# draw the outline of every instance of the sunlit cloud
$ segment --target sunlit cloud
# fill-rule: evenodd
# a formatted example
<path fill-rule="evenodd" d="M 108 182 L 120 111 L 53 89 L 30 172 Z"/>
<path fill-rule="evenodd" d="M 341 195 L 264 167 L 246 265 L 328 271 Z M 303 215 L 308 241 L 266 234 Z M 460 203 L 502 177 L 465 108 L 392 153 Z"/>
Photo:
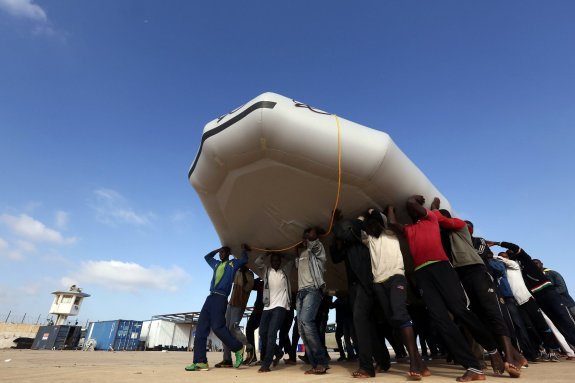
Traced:
<path fill-rule="evenodd" d="M 0 0 L 0 10 L 1 10 L 13 16 L 28 19 L 35 21 L 42 22 L 47 22 L 48 18 L 46 13 L 40 6 L 36 4 L 31 0 Z"/>
<path fill-rule="evenodd" d="M 55 30 L 52 25 L 45 10 L 33 0 L 0 0 L 0 13 L 5 13 L 16 19 L 27 22 L 27 26 L 33 27 L 31 31 L 34 35 L 54 37 L 65 41 L 66 37 L 66 34 Z"/>
<path fill-rule="evenodd" d="M 10 229 L 15 235 L 34 242 L 46 242 L 61 245 L 75 243 L 77 239 L 74 237 L 65 237 L 59 232 L 53 229 L 49 228 L 41 222 L 26 214 L 15 215 L 3 214 L 0 217 L 0 222 Z"/>
<path fill-rule="evenodd" d="M 132 262 L 125 262 L 114 260 L 107 261 L 90 261 L 82 262 L 79 269 L 61 279 L 62 286 L 65 287 L 75 284 L 85 286 L 89 284 L 99 285 L 111 290 L 124 291 L 138 291 L 144 289 L 153 289 L 173 292 L 177 290 L 181 284 L 188 281 L 190 277 L 182 268 L 175 266 L 168 268 L 156 266 L 145 267 L 139 264 Z"/>
<path fill-rule="evenodd" d="M 126 198 L 125 198 L 119 193 L 110 189 L 99 189 L 93 192 L 94 198 L 92 206 L 96 213 L 98 220 L 109 225 L 128 224 L 138 226 L 150 225 L 151 214 L 145 214 L 137 212 L 132 208 Z"/>

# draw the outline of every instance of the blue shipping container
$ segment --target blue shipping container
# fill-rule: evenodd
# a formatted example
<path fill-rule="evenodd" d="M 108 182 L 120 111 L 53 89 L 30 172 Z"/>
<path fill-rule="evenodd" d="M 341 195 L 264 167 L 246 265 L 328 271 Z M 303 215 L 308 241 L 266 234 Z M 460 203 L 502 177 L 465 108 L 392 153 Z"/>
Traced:
<path fill-rule="evenodd" d="M 143 321 L 121 320 L 114 321 L 90 322 L 85 340 L 86 343 L 89 339 L 94 339 L 96 342 L 95 350 L 108 350 L 112 349 L 115 351 L 135 351 L 138 346 Z"/>

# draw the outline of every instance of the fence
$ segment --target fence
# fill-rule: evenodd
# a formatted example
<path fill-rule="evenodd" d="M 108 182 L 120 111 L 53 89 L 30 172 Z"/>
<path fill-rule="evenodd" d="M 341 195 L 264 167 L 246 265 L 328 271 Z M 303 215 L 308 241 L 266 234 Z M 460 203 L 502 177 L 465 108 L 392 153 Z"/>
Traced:
<path fill-rule="evenodd" d="M 48 314 L 28 313 L 23 313 L 10 310 L 6 311 L 0 312 L 0 323 L 27 324 L 47 325 L 54 324 L 55 316 Z M 88 319 L 84 320 L 79 317 L 70 317 L 65 324 L 70 325 L 82 325 L 83 328 L 87 327 L 89 321 Z"/>

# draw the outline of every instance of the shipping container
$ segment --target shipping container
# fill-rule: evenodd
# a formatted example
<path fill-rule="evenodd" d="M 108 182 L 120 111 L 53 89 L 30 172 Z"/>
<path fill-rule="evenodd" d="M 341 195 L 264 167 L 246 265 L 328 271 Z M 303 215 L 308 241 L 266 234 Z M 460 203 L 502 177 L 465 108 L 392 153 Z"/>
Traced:
<path fill-rule="evenodd" d="M 153 349 L 157 348 L 162 349 L 188 349 L 192 342 L 192 329 L 193 325 L 190 323 L 180 323 L 164 320 L 145 321 L 141 335 L 141 340 L 146 341 L 147 348 Z"/>
<path fill-rule="evenodd" d="M 114 321 L 91 322 L 88 327 L 86 338 L 87 342 L 91 339 L 96 341 L 95 350 L 133 351 L 137 350 L 139 345 L 140 335 L 142 328 L 142 321 L 122 320 L 116 320 Z"/>
<path fill-rule="evenodd" d="M 146 350 L 177 350 L 184 351 L 191 350 L 193 346 L 196 326 L 191 323 L 184 323 L 161 319 L 156 319 L 143 322 L 142 330 L 140 340 L 144 342 Z M 221 351 L 223 347 L 221 340 L 210 330 L 206 348 L 210 351 Z"/>
<path fill-rule="evenodd" d="M 40 350 L 45 349 L 55 349 L 59 350 L 66 349 L 74 349 L 78 344 L 81 333 L 81 326 L 57 325 L 43 326 L 40 327 L 32 344 L 32 349 Z"/>

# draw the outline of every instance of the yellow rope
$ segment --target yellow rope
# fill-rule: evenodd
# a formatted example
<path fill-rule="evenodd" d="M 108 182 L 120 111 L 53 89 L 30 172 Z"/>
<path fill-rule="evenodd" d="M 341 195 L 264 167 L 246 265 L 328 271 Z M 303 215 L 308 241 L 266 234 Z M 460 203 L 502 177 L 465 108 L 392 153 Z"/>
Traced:
<path fill-rule="evenodd" d="M 334 115 L 336 121 L 337 127 L 338 154 L 338 182 L 336 198 L 334 207 L 332 211 L 332 215 L 330 221 L 329 227 L 327 231 L 324 235 L 325 236 L 329 235 L 331 232 L 335 218 L 335 213 L 337 208 L 338 208 L 340 196 L 341 186 L 341 174 L 342 176 L 341 167 L 341 128 L 339 119 L 337 115 Z M 303 243 L 303 240 L 296 243 L 285 248 L 279 249 L 265 249 L 257 247 L 251 247 L 252 250 L 266 252 L 281 252 L 289 250 L 294 248 Z"/>

